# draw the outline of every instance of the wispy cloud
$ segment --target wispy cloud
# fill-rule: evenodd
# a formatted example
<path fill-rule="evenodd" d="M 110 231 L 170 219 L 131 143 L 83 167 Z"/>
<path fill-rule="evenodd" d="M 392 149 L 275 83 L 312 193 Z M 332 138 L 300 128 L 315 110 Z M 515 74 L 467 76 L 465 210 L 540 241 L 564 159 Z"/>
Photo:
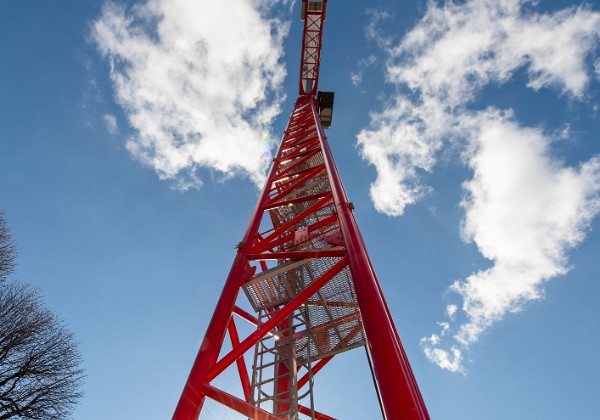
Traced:
<path fill-rule="evenodd" d="M 507 313 L 519 311 L 524 303 L 541 297 L 543 282 L 568 270 L 567 252 L 583 240 L 590 221 L 599 212 L 600 160 L 594 157 L 576 167 L 567 166 L 549 153 L 550 144 L 559 139 L 557 135 L 519 123 L 511 110 L 492 108 L 477 110 L 471 107 L 484 87 L 491 84 L 500 86 L 512 79 L 516 70 L 525 69 L 528 78 L 527 87 L 536 90 L 549 87 L 560 94 L 583 100 L 594 71 L 588 60 L 597 47 L 600 36 L 600 14 L 585 7 L 569 8 L 552 13 L 538 13 L 531 2 L 521 0 L 479 1 L 440 4 L 431 1 L 424 16 L 399 44 L 382 43 L 389 54 L 386 78 L 397 87 L 397 93 L 384 111 L 372 115 L 370 128 L 359 132 L 358 142 L 363 158 L 377 167 L 377 177 L 371 188 L 371 196 L 377 209 L 389 215 L 401 215 L 407 205 L 414 203 L 430 190 L 420 175 L 434 170 L 439 154 L 451 145 L 460 148 L 465 165 L 473 171 L 473 178 L 462 184 L 466 195 L 462 205 L 465 211 L 462 232 L 464 240 L 474 242 L 492 266 L 450 286 L 462 299 L 462 305 L 448 305 L 446 312 L 449 322 L 440 323 L 442 331 L 422 340 L 426 357 L 449 371 L 464 372 L 463 353 L 483 332 Z"/>
<path fill-rule="evenodd" d="M 107 129 L 109 133 L 113 135 L 118 133 L 119 130 L 118 127 L 117 121 L 115 116 L 111 114 L 105 114 L 103 117 L 104 122 Z"/>
<path fill-rule="evenodd" d="M 187 0 L 148 0 L 128 8 L 111 2 L 105 3 L 100 17 L 93 23 L 92 36 L 101 54 L 109 60 L 116 101 L 121 105 L 135 133 L 127 140 L 127 148 L 135 158 L 155 169 L 161 179 L 171 179 L 178 188 L 196 187 L 202 184 L 196 169 L 207 168 L 227 177 L 235 175 L 248 176 L 258 184 L 262 183 L 266 168 L 270 161 L 272 144 L 265 140 L 264 126 L 279 113 L 282 99 L 281 86 L 286 72 L 281 60 L 283 55 L 282 42 L 287 33 L 289 24 L 269 15 L 267 0 L 237 0 L 206 2 Z"/>
<path fill-rule="evenodd" d="M 355 72 L 351 72 L 350 76 L 352 83 L 356 86 L 360 85 L 362 81 L 364 70 L 375 63 L 377 58 L 372 54 L 367 57 L 368 58 L 360 59 L 357 64 L 357 69 Z"/>

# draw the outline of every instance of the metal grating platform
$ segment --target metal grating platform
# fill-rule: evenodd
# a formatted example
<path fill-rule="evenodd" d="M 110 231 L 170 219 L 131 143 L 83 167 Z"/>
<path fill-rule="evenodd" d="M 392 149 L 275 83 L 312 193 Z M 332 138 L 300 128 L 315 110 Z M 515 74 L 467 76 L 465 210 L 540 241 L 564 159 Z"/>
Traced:
<path fill-rule="evenodd" d="M 296 355 L 299 361 L 306 360 L 316 360 L 354 348 L 365 344 L 365 338 L 359 309 L 348 267 L 346 267 L 316 293 L 310 297 L 297 313 L 304 318 L 304 329 L 293 331 Z M 265 272 L 244 284 L 243 289 L 251 304 L 256 312 L 266 311 L 276 312 L 278 308 L 288 302 L 301 292 L 317 278 L 338 262 L 340 258 L 319 258 L 286 263 Z"/>

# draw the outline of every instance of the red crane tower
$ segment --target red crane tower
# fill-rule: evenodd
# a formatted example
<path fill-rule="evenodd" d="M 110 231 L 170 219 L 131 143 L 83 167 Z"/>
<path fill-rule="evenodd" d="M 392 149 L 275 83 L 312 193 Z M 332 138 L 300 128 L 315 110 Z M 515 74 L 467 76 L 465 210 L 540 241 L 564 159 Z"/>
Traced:
<path fill-rule="evenodd" d="M 323 130 L 331 124 L 334 96 L 332 92 L 318 92 L 321 45 L 327 0 L 314 1 L 302 0 L 303 32 L 299 95 L 246 233 L 237 248 L 237 254 L 173 417 L 177 420 L 198 420 L 206 396 L 252 419 L 333 419 L 315 409 L 313 386 L 314 377 L 336 354 L 366 345 L 383 416 L 387 419 L 425 419 L 429 417 L 353 214 L 353 207 L 347 197 Z M 211 384 L 233 363 L 237 366 L 243 396 L 236 396 Z M 236 318 L 253 324 L 252 330 L 245 338 L 240 339 Z M 223 343 L 228 334 L 232 350 L 224 351 Z M 251 365 L 246 361 L 254 348 Z M 241 290 L 247 299 L 238 298 Z"/>

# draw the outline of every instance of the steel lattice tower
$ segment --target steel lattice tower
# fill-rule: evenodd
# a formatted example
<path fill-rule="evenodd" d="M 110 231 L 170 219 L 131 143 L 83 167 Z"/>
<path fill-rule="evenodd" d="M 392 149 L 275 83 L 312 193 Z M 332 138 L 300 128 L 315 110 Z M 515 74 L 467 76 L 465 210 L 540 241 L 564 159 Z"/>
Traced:
<path fill-rule="evenodd" d="M 263 190 L 242 241 L 173 418 L 177 420 L 195 420 L 199 417 L 204 401 L 208 397 L 252 419 L 295 419 L 300 418 L 333 419 L 314 408 L 313 378 L 336 354 L 366 345 L 383 414 L 386 419 L 425 419 L 429 417 L 353 214 L 353 207 L 347 197 L 323 130 L 330 125 L 333 106 L 333 92 L 317 92 L 323 29 L 327 0 L 314 1 L 302 0 L 302 17 L 304 21 L 299 94 Z M 211 384 L 226 368 L 236 364 L 244 397 L 237 397 Z M 247 337 L 240 339 L 235 318 L 250 322 L 255 327 Z M 238 305 L 240 290 L 247 299 L 254 314 Z M 227 334 L 233 348 L 219 359 Z M 250 369 L 244 355 L 254 348 Z"/>

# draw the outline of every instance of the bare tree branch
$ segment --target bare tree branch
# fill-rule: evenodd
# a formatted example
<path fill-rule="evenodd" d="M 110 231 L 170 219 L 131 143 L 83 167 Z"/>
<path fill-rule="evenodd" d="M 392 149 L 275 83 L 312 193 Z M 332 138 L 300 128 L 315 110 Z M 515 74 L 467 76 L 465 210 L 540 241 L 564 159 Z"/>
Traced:
<path fill-rule="evenodd" d="M 4 212 L 0 210 L 0 284 L 12 273 L 15 263 L 17 251 L 11 237 L 9 228 L 7 227 Z"/>
<path fill-rule="evenodd" d="M 15 417 L 42 419 L 63 419 L 68 416 L 76 402 L 82 395 L 79 390 L 84 372 L 80 368 L 81 359 L 73 336 L 48 308 L 42 307 L 39 294 L 28 286 L 10 282 L 0 285 L 0 420 Z"/>
<path fill-rule="evenodd" d="M 29 286 L 5 280 L 12 271 L 15 263 L 16 250 L 5 221 L 4 213 L 0 211 L 0 420 L 15 418 L 40 419 L 66 419 L 82 395 L 80 391 L 84 371 L 80 368 L 81 358 L 73 335 L 49 308 L 44 307 L 38 292 Z"/>

